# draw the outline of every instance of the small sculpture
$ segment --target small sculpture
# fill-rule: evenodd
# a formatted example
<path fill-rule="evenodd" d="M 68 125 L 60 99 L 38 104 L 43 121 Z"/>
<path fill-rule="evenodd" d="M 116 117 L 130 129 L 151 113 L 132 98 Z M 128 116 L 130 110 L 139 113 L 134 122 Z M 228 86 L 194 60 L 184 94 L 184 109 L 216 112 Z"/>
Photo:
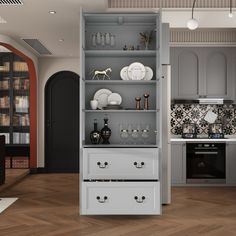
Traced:
<path fill-rule="evenodd" d="M 103 80 L 106 78 L 108 78 L 110 81 L 110 76 L 106 73 L 111 72 L 112 72 L 112 69 L 110 68 L 108 68 L 102 71 L 97 70 L 93 70 L 90 74 L 93 74 L 92 80 L 96 79 L 96 77 L 99 81 L 100 77 L 101 75 Z"/>
<path fill-rule="evenodd" d="M 147 93 L 146 93 L 142 96 L 144 96 L 144 110 L 148 110 L 149 108 L 149 104 L 148 99 L 150 95 Z"/>
<path fill-rule="evenodd" d="M 141 110 L 141 97 L 135 97 L 136 105 L 136 110 Z"/>

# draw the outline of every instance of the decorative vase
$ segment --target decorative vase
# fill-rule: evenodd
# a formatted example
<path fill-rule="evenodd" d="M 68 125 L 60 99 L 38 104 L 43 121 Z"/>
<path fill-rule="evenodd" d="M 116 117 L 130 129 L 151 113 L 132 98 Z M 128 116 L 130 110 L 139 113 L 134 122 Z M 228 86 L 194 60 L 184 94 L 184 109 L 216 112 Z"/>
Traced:
<path fill-rule="evenodd" d="M 90 104 L 92 110 L 96 110 L 98 107 L 98 101 L 96 100 L 92 100 L 91 99 Z"/>
<path fill-rule="evenodd" d="M 97 125 L 97 121 L 98 120 L 94 119 L 94 129 L 90 134 L 90 139 L 92 144 L 99 144 L 101 139 L 101 134 L 99 130 L 98 132 Z"/>
<path fill-rule="evenodd" d="M 144 45 L 145 43 L 145 50 L 149 50 L 149 42 L 147 41 L 145 41 Z"/>
<path fill-rule="evenodd" d="M 112 133 L 110 128 L 108 126 L 108 118 L 104 118 L 104 126 L 101 130 L 101 136 L 103 140 L 102 144 L 110 144 L 109 139 L 111 135 L 111 133 Z"/>

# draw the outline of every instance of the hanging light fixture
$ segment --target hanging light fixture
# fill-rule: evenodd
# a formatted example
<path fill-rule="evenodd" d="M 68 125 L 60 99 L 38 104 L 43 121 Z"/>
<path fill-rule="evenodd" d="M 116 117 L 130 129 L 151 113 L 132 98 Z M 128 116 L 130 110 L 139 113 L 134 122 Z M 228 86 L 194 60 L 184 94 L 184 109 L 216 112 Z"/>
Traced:
<path fill-rule="evenodd" d="M 230 0 L 230 11 L 228 15 L 231 19 L 233 16 L 232 4 L 232 0 Z"/>
<path fill-rule="evenodd" d="M 196 0 L 193 1 L 192 11 L 192 15 L 191 19 L 188 20 L 187 25 L 188 29 L 193 30 L 197 29 L 199 24 L 197 20 L 193 17 L 194 13 L 194 9 L 196 2 Z"/>

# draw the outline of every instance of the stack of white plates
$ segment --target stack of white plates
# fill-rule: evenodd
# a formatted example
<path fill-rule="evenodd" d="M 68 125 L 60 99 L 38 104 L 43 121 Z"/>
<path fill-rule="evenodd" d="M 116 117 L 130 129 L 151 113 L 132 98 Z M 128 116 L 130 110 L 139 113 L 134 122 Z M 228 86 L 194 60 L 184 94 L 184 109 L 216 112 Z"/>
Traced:
<path fill-rule="evenodd" d="M 153 71 L 150 67 L 146 66 L 139 62 L 135 62 L 127 66 L 123 67 L 120 72 L 120 77 L 121 75 L 122 80 L 151 80 L 153 77 Z"/>
<path fill-rule="evenodd" d="M 111 106 L 112 104 L 113 106 L 117 105 L 119 106 L 122 102 L 122 97 L 117 93 L 111 93 L 113 92 L 107 89 L 99 89 L 94 95 L 94 100 L 97 100 L 98 102 L 98 107 L 99 109 L 103 109 L 109 105 Z"/>

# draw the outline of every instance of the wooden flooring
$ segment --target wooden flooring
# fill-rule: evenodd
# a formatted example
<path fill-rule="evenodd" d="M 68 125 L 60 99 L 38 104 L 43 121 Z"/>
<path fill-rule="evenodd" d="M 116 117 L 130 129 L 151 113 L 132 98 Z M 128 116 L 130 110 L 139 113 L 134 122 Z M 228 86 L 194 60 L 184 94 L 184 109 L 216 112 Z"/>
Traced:
<path fill-rule="evenodd" d="M 79 216 L 78 197 L 78 175 L 70 174 L 40 174 L 26 177 L 22 182 L 1 193 L 1 197 L 19 197 L 18 201 L 0 215 L 0 236 L 6 236 L 86 236 L 168 236 L 229 236 L 236 236 L 236 188 L 173 188 L 172 194 L 172 205 L 164 207 L 162 216 L 94 216 L 90 217 L 84 216 Z"/>
<path fill-rule="evenodd" d="M 30 170 L 28 169 L 6 169 L 6 174 L 5 183 L 6 184 L 0 185 L 0 192 L 1 192 L 6 189 L 21 181 L 23 179 L 30 173 Z"/>

